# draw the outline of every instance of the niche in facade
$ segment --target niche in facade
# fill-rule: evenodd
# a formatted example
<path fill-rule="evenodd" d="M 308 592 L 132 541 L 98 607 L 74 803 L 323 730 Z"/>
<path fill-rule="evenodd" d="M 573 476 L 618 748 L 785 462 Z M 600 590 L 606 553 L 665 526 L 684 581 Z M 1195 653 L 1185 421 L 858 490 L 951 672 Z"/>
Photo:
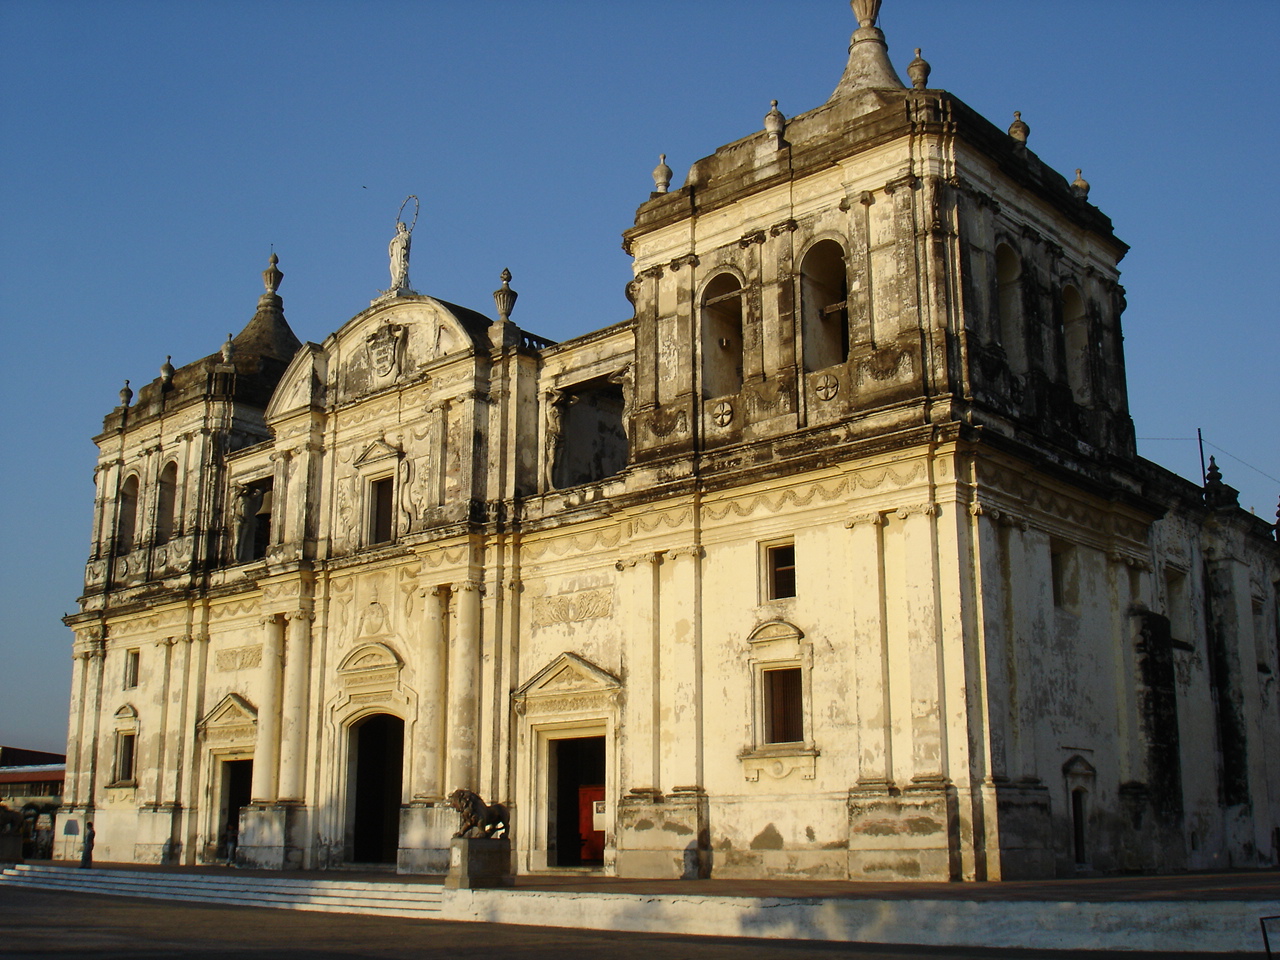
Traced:
<path fill-rule="evenodd" d="M 552 484 L 558 489 L 597 481 L 615 475 L 625 468 L 628 458 L 628 446 L 624 423 L 624 398 L 621 386 L 604 379 L 590 381 L 559 391 L 560 434 L 553 452 Z"/>
<path fill-rule="evenodd" d="M 997 246 L 996 255 L 997 300 L 999 337 L 1009 365 L 1015 374 L 1026 373 L 1026 336 L 1022 313 L 1022 265 L 1019 257 L 1009 245 L 1003 243 Z"/>
<path fill-rule="evenodd" d="M 1076 402 L 1087 406 L 1092 400 L 1089 373 L 1089 340 L 1088 323 L 1083 298 L 1074 286 L 1066 286 L 1063 291 L 1061 304 L 1062 318 L 1062 332 L 1064 344 L 1067 378 Z"/>
<path fill-rule="evenodd" d="M 809 373 L 845 362 L 848 358 L 849 326 L 847 305 L 848 289 L 844 251 L 834 240 L 823 240 L 814 245 L 805 256 L 802 263 L 800 281 L 804 369 Z"/>

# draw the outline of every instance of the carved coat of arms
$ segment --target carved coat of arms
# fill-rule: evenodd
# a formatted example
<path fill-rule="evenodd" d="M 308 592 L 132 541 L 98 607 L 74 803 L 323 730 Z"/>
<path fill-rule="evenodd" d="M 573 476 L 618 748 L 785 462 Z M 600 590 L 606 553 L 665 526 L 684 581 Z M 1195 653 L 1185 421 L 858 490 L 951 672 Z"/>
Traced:
<path fill-rule="evenodd" d="M 386 323 L 366 338 L 366 348 L 370 366 L 376 376 L 383 377 L 399 374 L 402 350 L 406 328 L 402 325 Z"/>

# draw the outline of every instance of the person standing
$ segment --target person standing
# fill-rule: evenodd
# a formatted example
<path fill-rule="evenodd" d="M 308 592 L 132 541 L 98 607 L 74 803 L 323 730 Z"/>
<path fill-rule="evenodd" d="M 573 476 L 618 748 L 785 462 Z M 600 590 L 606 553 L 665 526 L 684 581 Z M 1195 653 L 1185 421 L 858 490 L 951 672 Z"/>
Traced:
<path fill-rule="evenodd" d="M 95 838 L 96 835 L 92 821 L 86 823 L 82 847 L 82 854 L 80 864 L 80 868 L 92 868 L 92 855 Z"/>
<path fill-rule="evenodd" d="M 226 853 L 226 864 L 229 868 L 235 866 L 236 856 L 238 844 L 238 824 L 234 821 L 229 821 L 227 826 L 225 843 Z"/>

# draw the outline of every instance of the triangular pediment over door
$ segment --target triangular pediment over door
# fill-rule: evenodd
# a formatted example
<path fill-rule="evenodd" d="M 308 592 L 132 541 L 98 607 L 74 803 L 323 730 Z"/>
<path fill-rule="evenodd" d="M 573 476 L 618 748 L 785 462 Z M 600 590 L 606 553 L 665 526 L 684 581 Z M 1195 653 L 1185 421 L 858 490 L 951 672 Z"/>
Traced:
<path fill-rule="evenodd" d="M 614 675 L 572 652 L 564 652 L 536 673 L 512 695 L 516 711 L 522 715 L 543 717 L 552 715 L 567 718 L 586 716 L 598 716 L 615 709 L 623 688 L 622 682 Z"/>
<path fill-rule="evenodd" d="M 252 704 L 237 694 L 231 693 L 224 697 L 199 723 L 199 730 L 207 741 L 235 742 L 239 743 L 252 742 L 256 739 L 257 710 Z"/>

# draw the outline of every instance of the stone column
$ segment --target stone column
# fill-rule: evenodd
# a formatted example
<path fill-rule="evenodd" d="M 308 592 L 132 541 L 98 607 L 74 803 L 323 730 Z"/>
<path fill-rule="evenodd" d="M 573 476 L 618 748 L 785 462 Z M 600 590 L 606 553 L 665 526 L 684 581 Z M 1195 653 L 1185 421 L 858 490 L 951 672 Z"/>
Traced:
<path fill-rule="evenodd" d="M 63 801 L 69 808 L 74 808 L 80 800 L 80 786 L 79 781 L 82 764 L 81 757 L 86 719 L 85 714 L 85 692 L 89 655 L 86 650 L 76 649 L 72 656 L 73 663 L 69 717 L 69 733 L 68 737 L 66 779 Z"/>
<path fill-rule="evenodd" d="M 186 743 L 187 755 L 179 775 L 177 797 L 183 808 L 183 862 L 189 865 L 195 863 L 199 854 L 199 838 L 205 812 L 198 805 L 200 777 L 210 760 L 204 740 L 191 737 Z M 193 626 L 193 633 L 185 637 L 183 721 L 183 729 L 189 738 L 204 714 L 209 638 L 205 629 L 207 625 L 203 622 Z"/>
<path fill-rule="evenodd" d="M 264 629 L 261 676 L 258 704 L 257 734 L 253 762 L 251 792 L 253 803 L 271 803 L 276 799 L 277 765 L 279 753 L 281 664 L 284 640 L 284 622 L 278 614 L 261 618 Z"/>
<path fill-rule="evenodd" d="M 848 519 L 845 524 L 851 531 L 851 558 L 854 565 L 855 596 L 859 598 L 879 598 L 880 602 L 860 602 L 855 604 L 856 635 L 859 639 L 853 654 L 859 757 L 857 779 L 860 786 L 884 789 L 891 785 L 893 761 L 887 682 L 888 672 L 888 639 L 882 606 L 885 593 L 882 534 L 883 518 L 879 513 L 868 513 Z"/>
<path fill-rule="evenodd" d="M 81 753 L 82 759 L 87 755 L 88 761 L 82 764 L 81 784 L 79 794 L 79 802 L 86 807 L 93 807 L 96 797 L 97 773 L 100 744 L 102 693 L 105 663 L 105 641 L 100 640 L 93 643 L 87 654 L 86 669 L 88 675 L 85 698 L 81 708 L 89 714 L 89 734 L 87 751 L 82 747 Z"/>
<path fill-rule="evenodd" d="M 661 568 L 661 635 L 659 681 L 661 701 L 660 716 L 662 727 L 660 738 L 662 783 L 657 785 L 665 792 L 689 792 L 702 790 L 702 657 L 699 621 L 700 606 L 701 546 L 691 545 L 666 551 Z"/>
<path fill-rule="evenodd" d="M 899 508 L 898 515 L 902 520 L 904 607 L 902 612 L 905 628 L 907 674 L 909 678 L 908 711 L 911 721 L 911 779 L 916 782 L 935 783 L 946 777 L 945 736 L 942 721 L 945 705 L 940 676 L 938 624 L 935 519 L 938 509 L 932 502 L 918 507 Z"/>
<path fill-rule="evenodd" d="M 480 598 L 482 584 L 475 580 L 464 580 L 453 585 L 456 628 L 451 638 L 449 661 L 448 692 L 448 722 L 447 791 L 460 788 L 476 789 L 479 702 Z"/>
<path fill-rule="evenodd" d="M 660 703 L 658 693 L 662 665 L 660 651 L 661 634 L 658 625 L 657 581 L 660 552 L 649 551 L 616 561 L 615 567 L 620 573 L 620 591 L 627 617 L 632 625 L 632 640 L 627 649 L 627 696 L 624 702 L 623 724 L 628 734 L 619 740 L 623 752 L 621 768 L 621 787 L 637 795 L 652 795 L 660 785 L 659 748 Z"/>
<path fill-rule="evenodd" d="M 154 641 L 153 645 L 157 656 L 161 661 L 157 699 L 159 726 L 154 732 L 154 748 L 150 751 L 154 759 L 155 777 L 153 803 L 158 804 L 170 803 L 176 798 L 165 789 L 173 761 L 170 748 L 170 729 L 173 724 L 169 700 L 172 648 L 175 642 L 175 637 L 165 637 Z"/>
<path fill-rule="evenodd" d="M 297 610 L 286 614 L 288 635 L 285 652 L 279 783 L 278 799 L 301 802 L 305 796 L 305 758 L 309 713 L 310 659 L 312 614 L 304 610 Z"/>
<path fill-rule="evenodd" d="M 411 796 L 413 800 L 432 801 L 441 799 L 446 792 L 441 782 L 445 725 L 445 672 L 447 651 L 444 632 L 444 591 L 439 587 L 423 589 L 422 594 L 424 603 L 421 648 L 419 654 L 418 714 L 414 729 Z"/>

